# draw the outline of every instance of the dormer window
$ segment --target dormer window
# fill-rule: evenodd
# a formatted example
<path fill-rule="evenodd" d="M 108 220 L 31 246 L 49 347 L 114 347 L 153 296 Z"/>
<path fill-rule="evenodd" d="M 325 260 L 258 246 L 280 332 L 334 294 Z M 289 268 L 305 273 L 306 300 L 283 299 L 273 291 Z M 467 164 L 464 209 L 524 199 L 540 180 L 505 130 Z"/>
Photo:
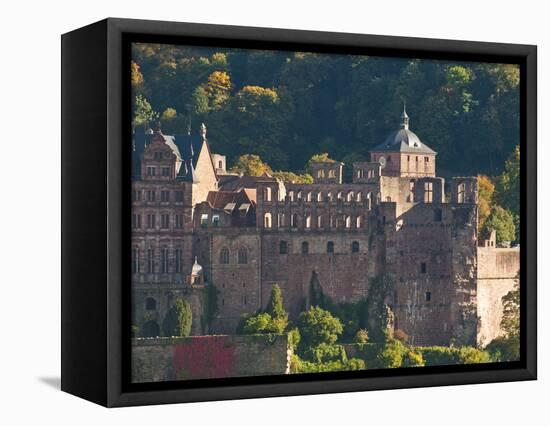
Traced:
<path fill-rule="evenodd" d="M 162 152 L 158 151 L 154 152 L 154 159 L 157 160 L 157 161 L 162 159 Z"/>
<path fill-rule="evenodd" d="M 154 177 L 156 174 L 156 168 L 152 166 L 147 166 L 146 171 L 147 176 Z"/>
<path fill-rule="evenodd" d="M 163 177 L 169 177 L 170 175 L 170 167 L 162 167 L 161 169 L 161 173 Z"/>

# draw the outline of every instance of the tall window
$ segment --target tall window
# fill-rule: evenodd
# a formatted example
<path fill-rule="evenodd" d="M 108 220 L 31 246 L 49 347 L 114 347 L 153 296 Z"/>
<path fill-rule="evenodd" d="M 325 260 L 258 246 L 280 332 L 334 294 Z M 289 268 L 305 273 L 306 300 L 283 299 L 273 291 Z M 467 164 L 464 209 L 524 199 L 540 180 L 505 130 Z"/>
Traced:
<path fill-rule="evenodd" d="M 431 203 L 433 200 L 433 183 L 431 182 L 425 182 L 424 185 L 424 202 L 427 203 Z"/>
<path fill-rule="evenodd" d="M 425 262 L 421 262 L 420 267 L 420 273 L 424 274 L 427 273 L 427 266 Z"/>
<path fill-rule="evenodd" d="M 221 249 L 220 254 L 220 264 L 229 264 L 229 250 L 225 247 Z"/>
<path fill-rule="evenodd" d="M 169 215 L 167 214 L 162 214 L 161 217 L 161 228 L 165 229 L 169 228 Z"/>
<path fill-rule="evenodd" d="M 285 241 L 280 241 L 279 246 L 279 253 L 282 254 L 288 254 L 288 243 Z"/>
<path fill-rule="evenodd" d="M 247 250 L 245 247 L 241 247 L 238 252 L 238 263 L 241 264 L 247 264 Z"/>
<path fill-rule="evenodd" d="M 207 227 L 209 218 L 208 214 L 201 214 L 201 216 L 200 223 L 202 227 Z"/>
<path fill-rule="evenodd" d="M 334 242 L 330 241 L 328 242 L 327 243 L 327 253 L 334 253 Z"/>
<path fill-rule="evenodd" d="M 330 215 L 329 217 L 330 225 L 331 228 L 336 228 L 336 219 L 334 215 Z"/>
<path fill-rule="evenodd" d="M 307 191 L 306 197 L 306 201 L 309 202 L 313 201 L 313 195 L 311 191 L 309 191 L 308 193 Z"/>
<path fill-rule="evenodd" d="M 135 274 L 140 272 L 140 267 L 139 262 L 140 252 L 139 248 L 136 248 L 132 249 L 132 273 L 134 273 Z"/>
<path fill-rule="evenodd" d="M 317 228 L 322 228 L 323 226 L 323 215 L 321 214 L 320 213 L 317 217 Z"/>
<path fill-rule="evenodd" d="M 347 202 L 350 202 L 354 200 L 354 195 L 353 191 L 349 191 L 351 192 L 348 192 L 347 197 Z"/>
<path fill-rule="evenodd" d="M 360 215 L 356 217 L 355 224 L 356 228 L 361 228 L 362 226 L 362 218 Z"/>
<path fill-rule="evenodd" d="M 147 227 L 151 229 L 151 228 L 155 228 L 156 224 L 156 218 L 155 214 L 148 214 L 147 217 Z"/>
<path fill-rule="evenodd" d="M 327 195 L 328 201 L 331 202 L 332 202 L 334 197 L 333 198 L 333 193 L 331 192 L 330 191 Z"/>
<path fill-rule="evenodd" d="M 408 201 L 412 203 L 412 202 L 414 202 L 415 181 L 413 180 L 412 179 L 409 183 L 409 199 Z"/>
<path fill-rule="evenodd" d="M 160 255 L 160 272 L 163 273 L 167 273 L 168 271 L 168 248 L 162 248 L 161 250 Z"/>
<path fill-rule="evenodd" d="M 277 225 L 280 229 L 281 228 L 285 226 L 285 214 L 283 213 L 278 213 L 278 217 L 277 215 L 278 221 Z"/>
<path fill-rule="evenodd" d="M 301 249 L 302 254 L 308 254 L 309 252 L 309 246 L 308 242 L 302 242 Z"/>
<path fill-rule="evenodd" d="M 434 221 L 437 222 L 441 222 L 442 220 L 442 209 L 435 209 L 434 212 Z"/>
<path fill-rule="evenodd" d="M 147 272 L 149 273 L 153 273 L 155 272 L 154 255 L 154 250 L 153 248 L 149 248 L 147 251 Z"/>
<path fill-rule="evenodd" d="M 163 152 L 157 151 L 155 152 L 154 153 L 154 159 L 158 161 L 162 159 L 162 153 Z"/>
<path fill-rule="evenodd" d="M 183 191 L 175 191 L 175 201 L 178 202 L 183 202 L 184 196 L 184 195 Z"/>
<path fill-rule="evenodd" d="M 132 228 L 137 229 L 141 228 L 141 215 L 137 214 L 133 214 L 132 217 Z"/>
<path fill-rule="evenodd" d="M 183 216 L 182 214 L 178 214 L 176 215 L 175 216 L 175 227 L 179 229 L 183 228 Z"/>
<path fill-rule="evenodd" d="M 460 183 L 458 186 L 458 203 L 464 203 L 465 201 L 465 185 L 464 183 Z"/>
<path fill-rule="evenodd" d="M 264 197 L 264 201 L 272 201 L 272 191 L 271 187 L 265 187 L 263 191 Z"/>
<path fill-rule="evenodd" d="M 212 225 L 216 227 L 220 225 L 220 215 L 218 214 L 214 214 L 212 217 Z"/>
<path fill-rule="evenodd" d="M 272 218 L 271 213 L 265 213 L 264 216 L 264 228 L 271 228 L 272 226 Z"/>
<path fill-rule="evenodd" d="M 362 193 L 360 192 L 359 191 L 356 195 L 356 200 L 357 202 L 361 202 L 362 200 Z"/>
<path fill-rule="evenodd" d="M 162 167 L 161 169 L 161 173 L 163 177 L 169 177 L 170 175 L 170 167 Z"/>
<path fill-rule="evenodd" d="M 293 228 L 297 228 L 298 224 L 297 223 L 298 219 L 297 214 L 292 214 L 291 217 L 291 227 Z"/>
<path fill-rule="evenodd" d="M 147 166 L 146 168 L 146 172 L 147 176 L 154 177 L 156 173 L 156 168 L 151 166 Z"/>
<path fill-rule="evenodd" d="M 312 228 L 311 227 L 311 215 L 307 215 L 305 219 L 305 227 L 308 229 Z"/>
<path fill-rule="evenodd" d="M 146 310 L 156 310 L 156 300 L 153 298 L 147 298 L 146 301 Z"/>
<path fill-rule="evenodd" d="M 175 259 L 175 272 L 177 273 L 181 273 L 182 271 L 182 249 L 180 248 L 176 248 L 175 251 L 174 255 Z"/>
<path fill-rule="evenodd" d="M 351 229 L 351 216 L 346 215 L 345 218 L 345 227 L 349 229 L 350 227 Z"/>
<path fill-rule="evenodd" d="M 323 195 L 321 191 L 320 190 L 317 194 L 317 202 L 322 202 L 323 200 Z"/>
<path fill-rule="evenodd" d="M 343 200 L 343 194 L 342 192 L 338 192 L 337 197 L 338 200 Z"/>
<path fill-rule="evenodd" d="M 147 200 L 148 201 L 155 201 L 155 191 L 153 190 L 148 190 L 147 192 L 146 190 Z"/>
<path fill-rule="evenodd" d="M 367 210 L 371 210 L 372 204 L 372 195 L 369 191 L 367 194 Z"/>
<path fill-rule="evenodd" d="M 289 200 L 292 202 L 294 202 L 294 191 L 289 191 L 288 194 Z"/>
<path fill-rule="evenodd" d="M 328 175 L 329 178 L 335 178 L 336 176 L 336 171 L 334 170 L 329 170 Z"/>
<path fill-rule="evenodd" d="M 132 193 L 132 201 L 140 201 L 141 199 L 141 190 L 133 190 Z"/>
<path fill-rule="evenodd" d="M 319 178 L 323 178 L 325 177 L 325 173 L 324 170 L 321 169 L 317 171 L 317 177 Z"/>
<path fill-rule="evenodd" d="M 352 241 L 351 249 L 352 253 L 358 253 L 360 248 L 359 242 L 355 241 L 353 243 Z"/>
<path fill-rule="evenodd" d="M 161 202 L 168 202 L 169 200 L 169 191 L 163 190 L 161 192 Z"/>

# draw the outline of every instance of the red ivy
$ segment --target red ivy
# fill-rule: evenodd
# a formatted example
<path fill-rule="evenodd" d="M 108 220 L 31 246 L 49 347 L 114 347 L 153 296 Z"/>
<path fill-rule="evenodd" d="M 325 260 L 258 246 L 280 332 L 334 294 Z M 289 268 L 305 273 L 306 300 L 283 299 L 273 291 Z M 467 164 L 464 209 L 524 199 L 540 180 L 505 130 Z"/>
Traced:
<path fill-rule="evenodd" d="M 235 348 L 233 345 L 226 343 L 227 336 L 196 336 L 188 343 L 178 344 L 174 347 L 173 356 L 173 366 L 177 379 L 193 379 L 216 378 L 230 377 L 234 375 L 234 356 Z"/>

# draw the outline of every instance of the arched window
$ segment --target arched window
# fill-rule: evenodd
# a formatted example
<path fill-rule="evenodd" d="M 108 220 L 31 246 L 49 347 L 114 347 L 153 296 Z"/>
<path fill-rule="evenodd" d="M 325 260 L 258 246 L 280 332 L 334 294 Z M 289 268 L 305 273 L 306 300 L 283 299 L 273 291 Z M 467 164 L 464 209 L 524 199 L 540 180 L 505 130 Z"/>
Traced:
<path fill-rule="evenodd" d="M 305 227 L 308 229 L 312 228 L 311 227 L 311 215 L 306 215 L 305 222 Z"/>
<path fill-rule="evenodd" d="M 296 197 L 298 201 L 302 199 L 302 192 L 300 191 L 298 191 Z"/>
<path fill-rule="evenodd" d="M 360 248 L 359 242 L 355 241 L 353 243 L 352 241 L 351 249 L 352 253 L 358 253 Z"/>
<path fill-rule="evenodd" d="M 323 214 L 322 216 L 321 214 L 317 216 L 317 228 L 322 228 L 323 226 Z"/>
<path fill-rule="evenodd" d="M 346 201 L 349 202 L 353 201 L 354 197 L 354 195 L 353 191 L 349 191 L 351 192 L 348 192 Z"/>
<path fill-rule="evenodd" d="M 350 227 L 351 229 L 351 216 L 346 215 L 345 218 L 345 227 L 349 229 Z"/>
<path fill-rule="evenodd" d="M 289 200 L 292 202 L 294 202 L 294 191 L 289 191 L 288 194 Z"/>
<path fill-rule="evenodd" d="M 336 171 L 332 169 L 333 170 L 329 170 L 328 175 L 329 178 L 335 178 L 336 176 Z"/>
<path fill-rule="evenodd" d="M 288 243 L 285 241 L 280 241 L 279 246 L 279 253 L 282 254 L 287 254 L 288 252 Z"/>
<path fill-rule="evenodd" d="M 309 252 L 309 246 L 308 242 L 302 242 L 301 249 L 302 254 L 308 254 Z"/>
<path fill-rule="evenodd" d="M 291 227 L 293 228 L 297 228 L 298 224 L 297 225 L 298 219 L 298 218 L 297 214 L 292 214 L 291 217 Z"/>
<path fill-rule="evenodd" d="M 152 310 L 156 310 L 156 307 L 157 303 L 155 299 L 150 297 L 146 299 L 146 303 L 145 304 L 146 310 L 150 311 Z"/>
<path fill-rule="evenodd" d="M 218 163 L 218 167 L 219 169 L 223 169 L 223 162 L 220 160 Z"/>
<path fill-rule="evenodd" d="M 238 252 L 238 264 L 247 264 L 247 250 L 245 247 L 241 247 Z"/>
<path fill-rule="evenodd" d="M 371 210 L 372 206 L 372 195 L 369 191 L 367 194 L 367 210 Z"/>
<path fill-rule="evenodd" d="M 323 178 L 325 177 L 325 173 L 324 170 L 321 169 L 317 171 L 317 178 Z"/>
<path fill-rule="evenodd" d="M 317 194 L 317 202 L 322 202 L 323 200 L 322 192 L 320 190 Z"/>
<path fill-rule="evenodd" d="M 311 191 L 309 191 L 306 196 L 306 200 L 307 202 L 311 202 L 313 199 L 313 195 Z"/>
<path fill-rule="evenodd" d="M 334 242 L 330 241 L 328 242 L 327 243 L 327 253 L 334 253 Z"/>
<path fill-rule="evenodd" d="M 361 202 L 362 200 L 362 193 L 360 192 L 359 191 L 356 195 L 356 200 L 357 202 Z"/>
<path fill-rule="evenodd" d="M 338 192 L 337 197 L 338 200 L 343 200 L 343 194 L 342 192 Z"/>
<path fill-rule="evenodd" d="M 264 199 L 264 201 L 272 201 L 272 191 L 271 187 L 264 187 L 263 193 Z"/>
<path fill-rule="evenodd" d="M 225 247 L 221 249 L 220 254 L 220 264 L 229 264 L 229 250 Z"/>
<path fill-rule="evenodd" d="M 264 216 L 264 228 L 271 228 L 272 226 L 272 218 L 271 213 L 265 213 Z"/>
<path fill-rule="evenodd" d="M 362 224 L 362 218 L 360 215 L 356 217 L 356 224 L 355 222 L 356 228 L 361 228 Z"/>
<path fill-rule="evenodd" d="M 327 195 L 328 201 L 331 202 L 333 201 L 333 196 L 332 192 L 329 192 Z"/>

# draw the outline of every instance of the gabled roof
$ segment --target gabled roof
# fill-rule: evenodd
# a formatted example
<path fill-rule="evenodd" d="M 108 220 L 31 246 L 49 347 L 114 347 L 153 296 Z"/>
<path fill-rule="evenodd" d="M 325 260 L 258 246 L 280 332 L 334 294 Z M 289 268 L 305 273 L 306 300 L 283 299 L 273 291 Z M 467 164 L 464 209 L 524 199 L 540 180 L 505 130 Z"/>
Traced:
<path fill-rule="evenodd" d="M 270 183 L 277 182 L 277 180 L 270 176 L 265 175 L 263 176 L 220 176 L 220 189 L 224 191 L 238 191 L 242 189 L 256 189 L 260 184 L 265 183 Z"/>
<path fill-rule="evenodd" d="M 207 201 L 212 208 L 219 210 L 231 210 L 229 213 L 233 212 L 236 209 L 240 209 L 244 205 L 249 206 L 254 203 L 249 197 L 247 191 L 243 189 L 237 192 L 231 191 L 210 191 L 207 196 Z"/>

